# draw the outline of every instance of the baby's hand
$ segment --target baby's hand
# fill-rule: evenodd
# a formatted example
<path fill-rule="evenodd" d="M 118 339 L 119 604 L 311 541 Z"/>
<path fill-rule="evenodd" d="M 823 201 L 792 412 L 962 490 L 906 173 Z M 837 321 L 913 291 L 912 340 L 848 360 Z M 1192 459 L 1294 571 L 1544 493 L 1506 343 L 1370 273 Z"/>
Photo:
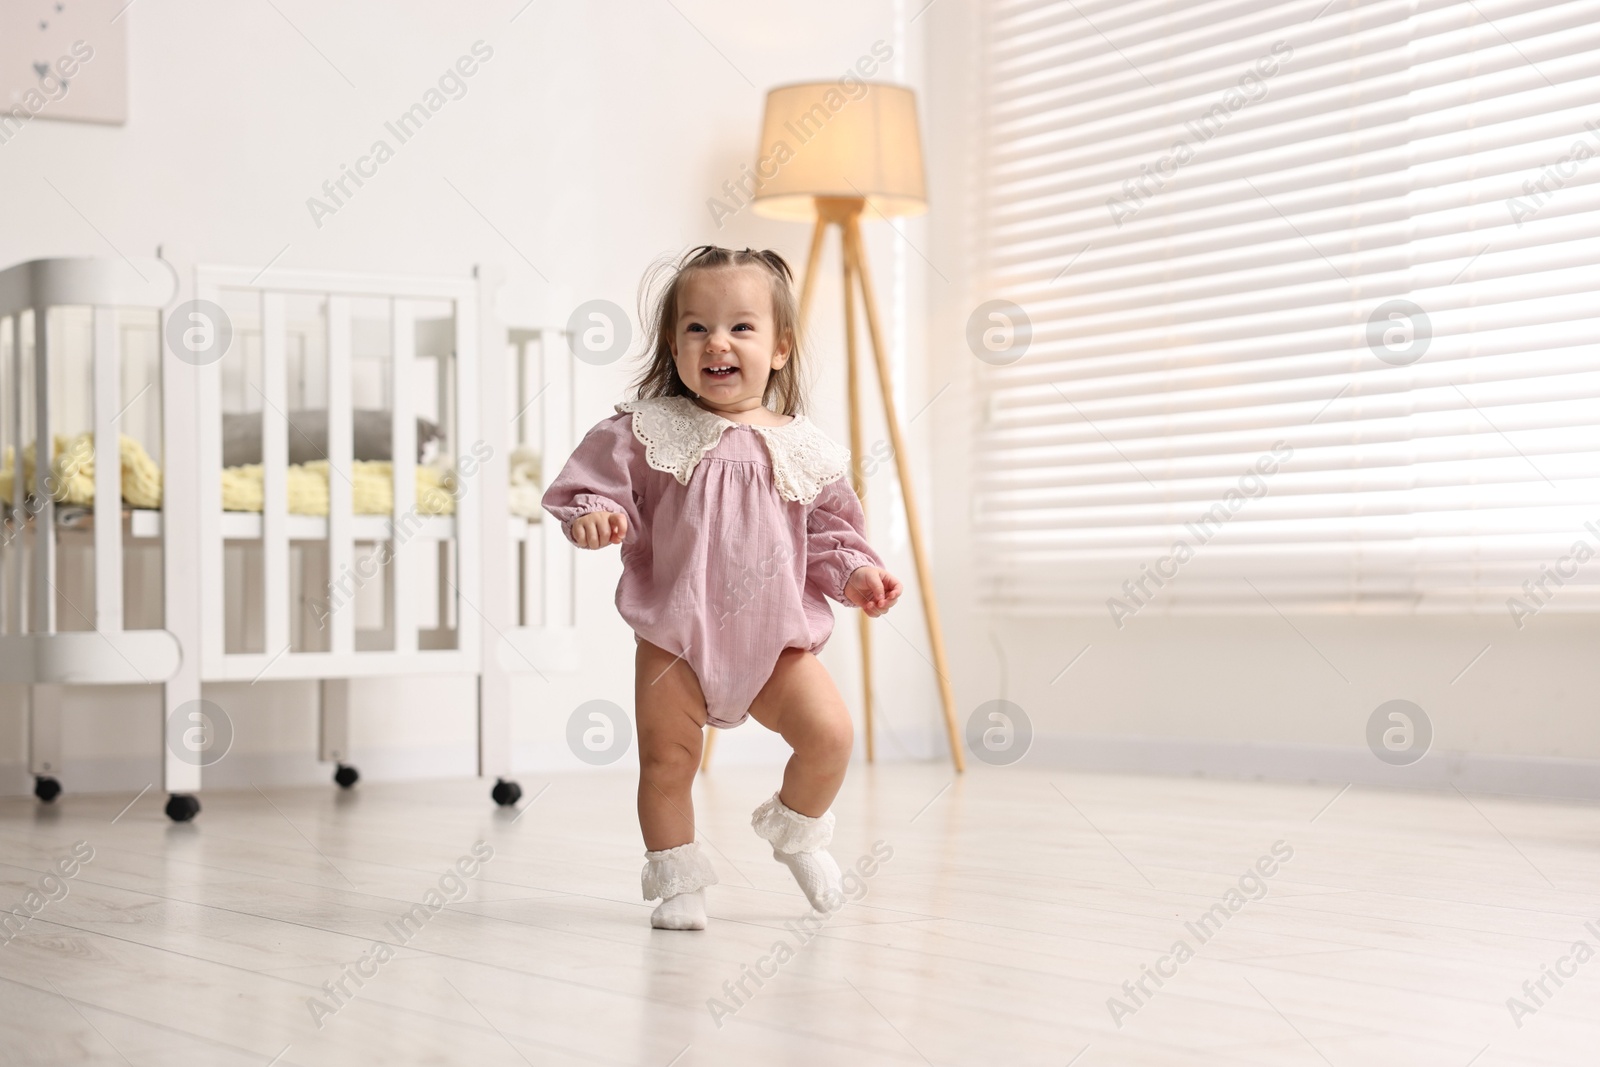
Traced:
<path fill-rule="evenodd" d="M 572 540 L 579 548 L 598 549 L 622 542 L 626 534 L 628 525 L 626 516 L 620 513 L 598 511 L 585 514 L 573 520 L 571 526 Z"/>
<path fill-rule="evenodd" d="M 886 613 L 895 603 L 901 594 L 903 586 L 900 581 L 886 571 L 875 567 L 863 566 L 854 570 L 849 577 L 844 592 L 847 600 L 864 611 L 869 617 L 877 617 Z"/>

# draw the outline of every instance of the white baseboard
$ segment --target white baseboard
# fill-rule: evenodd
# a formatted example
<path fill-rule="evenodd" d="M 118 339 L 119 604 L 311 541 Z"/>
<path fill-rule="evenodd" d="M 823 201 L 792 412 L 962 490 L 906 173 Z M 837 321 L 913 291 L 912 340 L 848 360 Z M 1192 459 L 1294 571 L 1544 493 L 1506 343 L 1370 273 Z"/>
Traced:
<path fill-rule="evenodd" d="M 1515 755 L 1432 751 L 1410 767 L 1384 765 L 1364 748 L 1292 743 L 1079 735 L 1038 735 L 1020 765 L 1074 771 L 1375 785 L 1390 787 L 1464 791 L 1567 799 L 1600 800 L 1600 761 Z M 468 743 L 444 746 L 371 748 L 355 751 L 350 759 L 366 781 L 401 781 L 473 776 L 476 772 L 476 749 Z M 271 787 L 331 785 L 332 766 L 317 761 L 313 753 L 232 754 L 205 772 L 203 789 L 249 789 L 252 784 Z M 159 758 L 66 759 L 58 778 L 68 793 L 136 793 L 152 782 L 159 788 L 161 770 Z M 559 743 L 517 745 L 512 776 L 587 770 Z M 718 747 L 717 766 L 781 764 L 781 756 L 764 745 L 727 745 Z M 33 780 L 22 761 L 0 761 L 0 797 L 32 794 Z M 944 738 L 930 733 L 925 739 L 935 761 L 947 760 Z M 880 740 L 878 759 L 886 764 L 905 761 Z M 637 758 L 630 752 L 609 769 L 633 770 Z"/>
<path fill-rule="evenodd" d="M 202 772 L 202 789 L 234 790 L 251 788 L 253 784 L 266 787 L 332 785 L 333 765 L 318 761 L 313 751 L 250 754 L 232 753 Z M 420 747 L 373 747 L 353 750 L 349 761 L 367 782 L 469 777 L 476 773 L 477 753 L 471 743 Z M 153 783 L 153 792 L 160 789 L 162 766 L 158 756 L 143 757 L 63 758 L 61 770 L 55 776 L 68 794 L 135 793 Z M 0 762 L 0 796 L 33 795 L 34 781 L 24 761 Z"/>
<path fill-rule="evenodd" d="M 1600 761 L 1502 754 L 1430 751 L 1419 762 L 1403 767 L 1384 764 L 1364 748 L 1312 744 L 1145 737 L 1038 735 L 1022 764 L 1094 772 L 1364 784 L 1402 788 L 1449 790 L 1453 786 L 1464 791 L 1568 799 L 1600 800 Z"/>

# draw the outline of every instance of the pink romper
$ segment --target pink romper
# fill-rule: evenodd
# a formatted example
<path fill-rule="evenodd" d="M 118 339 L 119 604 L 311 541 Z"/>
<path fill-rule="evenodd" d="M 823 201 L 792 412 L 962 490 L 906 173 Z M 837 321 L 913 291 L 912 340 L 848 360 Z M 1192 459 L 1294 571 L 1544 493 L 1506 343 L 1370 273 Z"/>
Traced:
<path fill-rule="evenodd" d="M 594 511 L 625 514 L 629 525 L 620 550 L 624 570 L 614 598 L 619 613 L 640 638 L 685 659 L 700 681 L 711 726 L 728 729 L 742 722 L 785 648 L 823 649 L 835 620 L 824 596 L 850 607 L 843 590 L 850 574 L 860 566 L 884 567 L 864 537 L 862 507 L 847 478 L 850 456 L 801 414 L 782 427 L 750 427 L 712 414 L 687 397 L 662 397 L 617 404 L 617 413 L 590 429 L 542 499 L 542 506 L 559 521 L 571 541 L 573 519 Z"/>

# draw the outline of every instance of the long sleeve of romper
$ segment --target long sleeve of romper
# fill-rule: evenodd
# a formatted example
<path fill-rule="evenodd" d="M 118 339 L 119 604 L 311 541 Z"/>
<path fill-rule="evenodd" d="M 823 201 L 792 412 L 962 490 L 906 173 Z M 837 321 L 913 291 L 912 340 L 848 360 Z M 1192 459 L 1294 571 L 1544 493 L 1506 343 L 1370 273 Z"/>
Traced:
<path fill-rule="evenodd" d="M 849 483 L 847 476 L 826 484 L 814 501 L 807 520 L 807 582 L 832 599 L 846 606 L 855 606 L 845 598 L 844 591 L 849 576 L 857 567 L 868 566 L 886 569 L 882 560 L 867 542 L 864 533 L 864 515 L 859 499 Z"/>
<path fill-rule="evenodd" d="M 630 541 L 644 533 L 637 492 L 645 467 L 641 449 L 632 432 L 630 415 L 620 414 L 598 424 L 587 433 L 542 498 L 541 506 L 561 523 L 564 534 L 573 544 L 572 522 L 580 516 L 599 511 L 619 513 L 627 517 L 628 529 L 625 540 Z"/>

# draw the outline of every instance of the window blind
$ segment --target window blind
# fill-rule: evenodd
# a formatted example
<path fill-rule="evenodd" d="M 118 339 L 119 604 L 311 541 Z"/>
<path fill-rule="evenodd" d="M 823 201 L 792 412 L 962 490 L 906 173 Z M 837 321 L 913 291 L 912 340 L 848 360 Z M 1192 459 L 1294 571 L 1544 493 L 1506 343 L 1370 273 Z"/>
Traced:
<path fill-rule="evenodd" d="M 1600 473 L 1600 2 L 1210 3 L 1016 0 L 986 9 L 981 108 L 982 278 L 988 301 L 969 324 L 982 395 L 973 470 L 981 594 L 989 607 L 1022 614 L 1105 613 L 1120 625 L 1143 611 L 1507 612 L 1520 627 L 1533 613 L 1600 608 Z"/>

